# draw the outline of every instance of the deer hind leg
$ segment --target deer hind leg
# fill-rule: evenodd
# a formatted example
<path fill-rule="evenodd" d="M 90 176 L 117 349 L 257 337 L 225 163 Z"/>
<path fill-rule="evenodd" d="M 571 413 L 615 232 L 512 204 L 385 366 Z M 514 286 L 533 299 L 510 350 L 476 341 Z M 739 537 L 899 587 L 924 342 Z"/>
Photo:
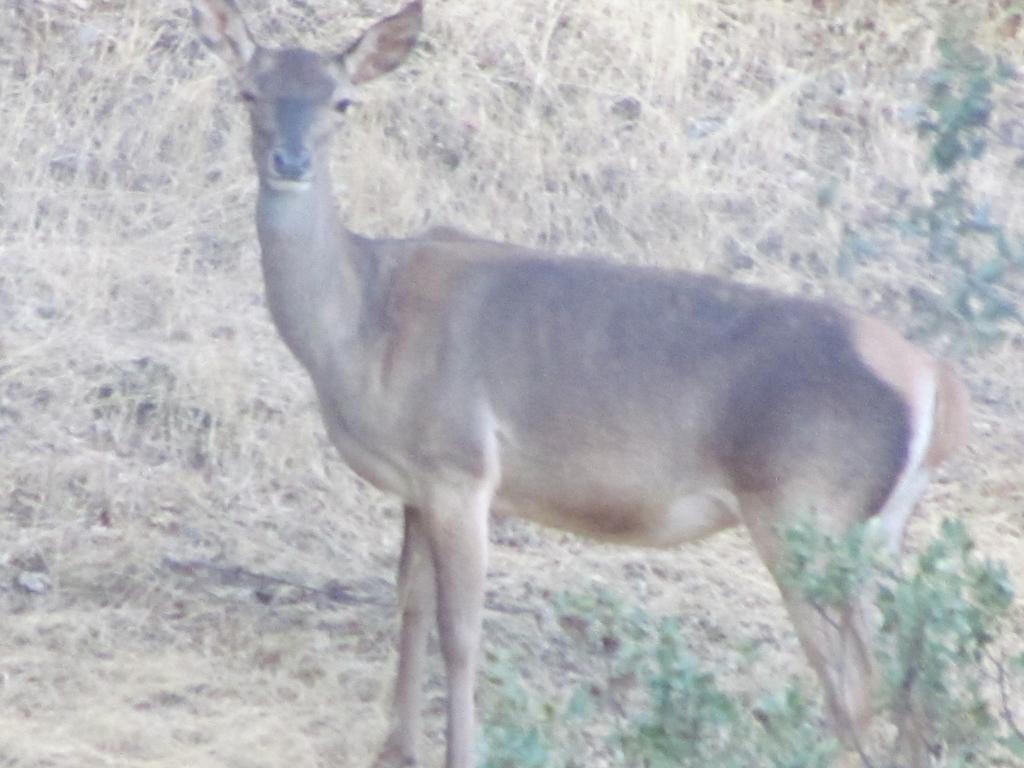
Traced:
<path fill-rule="evenodd" d="M 435 582 L 434 567 L 428 538 L 423 527 L 422 514 L 416 507 L 406 506 L 404 510 L 404 536 L 398 572 L 398 593 L 401 621 L 398 670 L 395 684 L 392 730 L 375 763 L 375 768 L 407 767 L 418 765 L 417 744 L 422 706 L 422 682 L 428 634 L 435 608 Z"/>
<path fill-rule="evenodd" d="M 424 525 L 435 565 L 437 596 L 437 615 L 441 648 L 447 675 L 447 745 L 446 768 L 472 768 L 475 727 L 474 697 L 475 677 L 480 640 L 487 555 L 487 527 L 492 491 L 482 480 L 467 478 L 459 481 L 448 481 L 431 489 L 424 514 Z"/>
<path fill-rule="evenodd" d="M 875 684 L 875 669 L 869 611 L 871 606 L 865 595 L 854 596 L 841 610 L 823 613 L 821 608 L 784 589 L 783 597 L 802 646 L 824 689 L 828 720 L 834 732 L 846 748 L 860 751 L 864 745 L 864 737 L 872 716 L 872 702 Z"/>
<path fill-rule="evenodd" d="M 759 499 L 744 498 L 741 503 L 744 519 L 759 554 L 776 581 L 801 645 L 824 690 L 827 714 L 831 727 L 844 746 L 850 749 L 859 749 L 871 719 L 875 677 L 873 646 L 873 624 L 871 616 L 870 584 L 866 586 L 839 609 L 815 605 L 785 580 L 786 553 L 782 536 L 786 518 L 779 513 L 780 506 L 770 505 Z M 843 526 L 837 521 L 857 519 L 840 515 L 831 517 L 832 524 L 822 521 L 830 534 L 842 536 Z"/>
<path fill-rule="evenodd" d="M 893 491 L 877 515 L 871 520 L 870 529 L 895 558 L 901 553 L 906 526 L 914 511 L 928 481 L 929 473 L 927 468 L 910 467 L 899 479 Z M 920 699 L 913 689 L 902 694 L 893 704 L 893 720 L 898 732 L 897 743 L 900 754 L 910 768 L 924 768 L 928 763 L 928 726 Z"/>

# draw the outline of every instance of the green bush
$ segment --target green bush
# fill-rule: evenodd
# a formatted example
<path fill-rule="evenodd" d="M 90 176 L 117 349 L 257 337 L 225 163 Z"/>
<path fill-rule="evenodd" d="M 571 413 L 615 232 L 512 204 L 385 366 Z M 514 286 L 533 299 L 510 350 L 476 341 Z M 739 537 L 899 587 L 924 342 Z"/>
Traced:
<path fill-rule="evenodd" d="M 986 55 L 967 42 L 950 38 L 939 41 L 941 64 L 928 77 L 924 112 L 918 124 L 919 135 L 927 143 L 930 162 L 943 178 L 945 185 L 933 191 L 931 204 L 912 209 L 907 231 L 926 238 L 930 259 L 954 262 L 962 276 L 950 290 L 951 308 L 982 339 L 1001 338 L 1001 324 L 1008 319 L 1022 320 L 1009 280 L 1010 276 L 1024 267 L 1024 244 L 1014 241 L 1002 225 L 992 220 L 989 203 L 976 198 L 970 184 L 970 170 L 986 153 L 988 146 L 988 126 L 995 107 L 993 88 L 1004 83 L 1014 74 L 1007 63 Z"/>
<path fill-rule="evenodd" d="M 892 212 L 876 229 L 859 228 L 846 221 L 842 223 L 843 236 L 835 264 L 840 275 L 849 275 L 855 265 L 884 253 L 874 240 L 898 235 L 922 246 L 930 261 L 942 267 L 948 281 L 944 296 L 932 298 L 927 292 L 915 293 L 917 309 L 924 314 L 923 332 L 930 333 L 957 328 L 962 338 L 984 346 L 1004 338 L 1008 324 L 1024 322 L 1019 299 L 1020 281 L 1024 271 L 1024 243 L 993 216 L 991 202 L 977 193 L 972 184 L 972 175 L 989 151 L 990 123 L 997 109 L 1000 90 L 1017 76 L 1012 67 L 1000 58 L 987 55 L 970 42 L 970 31 L 951 32 L 938 42 L 939 64 L 922 78 L 924 91 L 920 102 L 907 107 L 907 113 L 915 116 L 924 158 L 937 177 L 928 202 Z M 830 208 L 839 190 L 835 179 L 819 190 L 818 207 Z"/>
<path fill-rule="evenodd" d="M 575 768 L 599 763 L 636 768 L 772 766 L 778 768 L 827 768 L 840 750 L 824 728 L 820 702 L 791 680 L 777 693 L 755 697 L 727 690 L 686 648 L 678 622 L 659 619 L 604 589 L 560 596 L 555 610 L 575 653 L 592 662 L 571 683 L 546 696 L 526 684 L 521 671 L 531 665 L 508 656 L 491 658 L 484 691 L 483 768 Z M 907 574 L 902 573 L 873 547 L 869 527 L 858 529 L 838 541 L 821 534 L 808 519 L 784 532 L 789 554 L 786 579 L 824 613 L 836 609 L 865 586 L 876 590 L 881 633 L 877 647 L 883 683 L 878 706 L 882 719 L 897 722 L 913 713 L 928 725 L 924 738 L 937 766 L 1010 765 L 1024 755 L 1024 738 L 1014 718 L 1013 702 L 1019 701 L 1024 658 L 1007 659 L 998 640 L 1014 599 L 1004 566 L 979 558 L 961 523 L 945 521 L 938 537 L 926 545 Z M 882 728 L 882 735 L 863 747 L 860 758 L 865 768 L 902 765 L 898 739 Z"/>
<path fill-rule="evenodd" d="M 1007 660 L 999 651 L 998 637 L 1011 608 L 1013 594 L 1005 566 L 978 558 L 962 523 L 946 520 L 941 534 L 920 553 L 915 574 L 902 578 L 889 573 L 880 587 L 877 603 L 882 614 L 880 654 L 886 687 L 886 707 L 898 717 L 916 712 L 928 725 L 927 739 L 931 753 L 944 756 L 947 765 L 972 765 L 986 756 L 994 757 L 1004 750 L 1019 752 L 1024 743 L 1008 708 L 1004 709 L 1001 702 L 1008 693 Z"/>

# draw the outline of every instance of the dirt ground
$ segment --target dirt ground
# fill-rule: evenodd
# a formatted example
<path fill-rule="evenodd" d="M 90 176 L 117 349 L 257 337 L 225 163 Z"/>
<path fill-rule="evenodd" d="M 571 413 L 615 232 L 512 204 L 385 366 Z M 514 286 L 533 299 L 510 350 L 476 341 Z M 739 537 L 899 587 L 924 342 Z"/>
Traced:
<path fill-rule="evenodd" d="M 243 112 L 222 67 L 196 42 L 184 0 L 5 0 L 0 6 L 0 741 L 2 768 L 364 766 L 382 737 L 395 658 L 393 577 L 400 527 L 397 505 L 354 478 L 329 447 L 305 376 L 277 338 L 264 306 L 252 218 L 255 189 Z M 335 147 L 335 179 L 351 226 L 362 233 L 405 235 L 439 223 L 565 253 L 598 251 L 624 261 L 690 268 L 789 291 L 834 298 L 877 314 L 957 363 L 973 394 L 973 442 L 939 475 L 913 528 L 917 539 L 949 514 L 966 520 L 983 553 L 1006 562 L 1019 587 L 1024 585 L 1024 332 L 1011 321 L 1002 340 L 983 348 L 962 323 L 929 332 L 921 307 L 945 303 L 961 268 L 928 258 L 923 241 L 891 225 L 940 186 L 915 127 L 940 31 L 969 29 L 980 47 L 1024 68 L 1017 3 L 856 0 L 591 0 L 428 0 L 424 38 L 408 67 L 367 90 Z M 737 644 L 755 642 L 767 649 L 755 687 L 806 668 L 772 586 L 741 532 L 659 553 L 595 545 L 518 522 L 496 525 L 485 621 L 489 645 L 528 649 L 539 685 L 557 685 L 566 645 L 548 610 L 552 595 L 574 586 L 603 584 L 663 615 L 677 614 L 695 652 L 729 680 Z M 970 170 L 971 193 L 1019 243 L 1024 234 L 1024 79 L 998 86 L 987 152 Z M 384 0 L 250 0 L 242 5 L 260 40 L 338 50 L 373 19 L 399 7 Z M 428 687 L 428 765 L 440 759 L 442 690 L 436 661 Z M 1024 637 L 1024 609 L 1017 603 L 1011 639 Z M 1019 301 L 1020 275 L 1007 278 Z"/>

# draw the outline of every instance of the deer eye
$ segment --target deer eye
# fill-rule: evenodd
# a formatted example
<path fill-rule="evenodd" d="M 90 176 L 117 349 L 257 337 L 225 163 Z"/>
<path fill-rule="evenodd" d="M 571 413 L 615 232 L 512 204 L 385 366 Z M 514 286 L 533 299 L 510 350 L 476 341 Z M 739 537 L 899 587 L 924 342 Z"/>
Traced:
<path fill-rule="evenodd" d="M 346 112 L 348 108 L 352 105 L 352 100 L 347 98 L 343 98 L 335 102 L 333 107 L 336 112 L 342 113 Z"/>

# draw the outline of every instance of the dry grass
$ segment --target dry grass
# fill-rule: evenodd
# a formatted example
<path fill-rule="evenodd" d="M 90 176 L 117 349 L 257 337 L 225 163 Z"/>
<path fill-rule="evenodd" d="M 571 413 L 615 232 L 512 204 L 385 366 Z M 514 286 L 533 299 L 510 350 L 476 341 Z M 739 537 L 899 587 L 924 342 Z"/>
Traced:
<path fill-rule="evenodd" d="M 352 477 L 327 446 L 307 381 L 276 338 L 264 308 L 251 219 L 254 189 L 242 113 L 219 66 L 197 45 L 183 0 L 8 0 L 0 12 L 0 367 L 0 766 L 362 766 L 382 734 L 393 652 L 392 579 L 399 528 L 395 505 Z M 974 17 L 981 42 L 1020 60 L 1018 39 L 1005 39 L 1001 2 L 712 0 L 428 1 L 427 37 L 409 67 L 369 90 L 336 149 L 337 173 L 352 227 L 367 233 L 405 234 L 437 222 L 566 252 L 598 250 L 625 260 L 695 268 L 785 289 L 834 296 L 915 330 L 907 289 L 942 294 L 951 268 L 927 261 L 918 242 L 893 237 L 845 279 L 834 262 L 846 226 L 865 228 L 934 187 L 905 108 L 917 101 L 944 13 Z M 772 649 L 761 684 L 803 664 L 766 576 L 738 533 L 676 552 L 655 554 L 596 546 L 524 526 L 503 524 L 497 533 L 487 618 L 492 641 L 531 645 L 557 680 L 558 632 L 530 614 L 568 584 L 605 580 L 647 602 L 655 612 L 680 614 L 695 649 L 729 673 L 725 638 L 761 642 Z M 944 513 L 964 516 L 985 552 L 1006 560 L 1023 585 L 1024 337 L 1017 326 L 1003 344 L 968 356 L 955 333 L 924 343 L 958 357 L 976 399 L 974 444 L 935 484 L 917 530 L 930 529 Z M 334 47 L 395 4 L 376 0 L 309 2 L 251 0 L 246 13 L 261 39 Z M 974 179 L 1000 222 L 1024 221 L 1024 92 L 1018 82 L 1001 91 L 991 151 Z M 441 688 L 436 671 L 431 680 L 430 753 L 437 759 Z M 49 582 L 42 593 L 28 593 L 14 581 L 43 570 Z M 836 182 L 837 205 L 821 212 L 817 192 Z"/>

